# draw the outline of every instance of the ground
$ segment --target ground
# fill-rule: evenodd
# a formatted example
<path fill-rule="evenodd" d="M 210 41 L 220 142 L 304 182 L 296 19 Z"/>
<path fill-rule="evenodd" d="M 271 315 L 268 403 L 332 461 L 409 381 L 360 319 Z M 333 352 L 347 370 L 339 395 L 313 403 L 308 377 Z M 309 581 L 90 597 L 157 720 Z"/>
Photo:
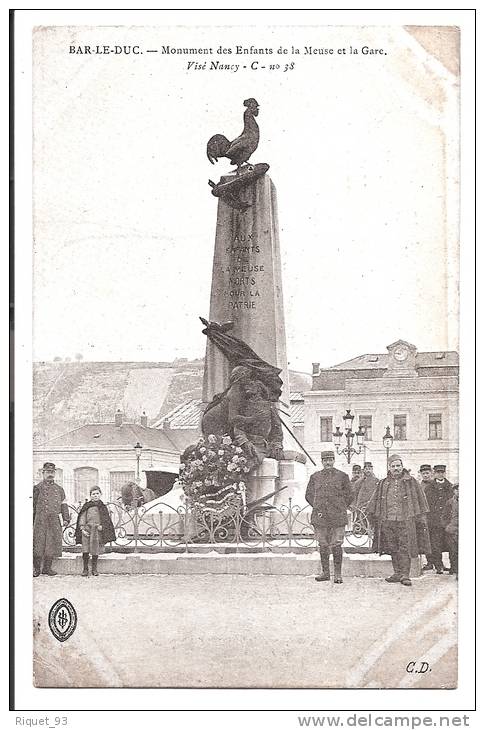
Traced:
<path fill-rule="evenodd" d="M 344 584 L 317 583 L 309 576 L 239 575 L 103 575 L 86 578 L 75 576 L 38 577 L 34 582 L 34 671 L 36 687 L 315 687 L 381 687 L 448 688 L 456 686 L 457 671 L 456 618 L 457 583 L 452 576 L 426 575 L 413 580 L 412 588 L 387 583 L 381 578 L 344 578 Z M 48 610 L 62 596 L 72 601 L 79 619 L 75 633 L 62 644 L 52 636 L 47 623 Z M 415 660 L 415 672 L 406 672 L 407 665 Z M 421 662 L 429 664 L 430 670 L 420 673 Z"/>

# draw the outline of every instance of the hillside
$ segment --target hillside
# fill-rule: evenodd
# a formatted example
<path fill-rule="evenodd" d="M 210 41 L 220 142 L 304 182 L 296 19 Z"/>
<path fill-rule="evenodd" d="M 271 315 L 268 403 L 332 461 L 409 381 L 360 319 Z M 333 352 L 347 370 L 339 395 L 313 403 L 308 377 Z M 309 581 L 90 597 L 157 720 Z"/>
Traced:
<path fill-rule="evenodd" d="M 114 420 L 115 411 L 119 408 L 123 411 L 127 420 L 138 421 L 142 412 L 146 412 L 149 425 L 158 420 L 175 407 L 191 399 L 202 398 L 203 359 L 190 361 L 183 359 L 177 359 L 172 362 L 34 362 L 33 375 L 33 403 L 34 445 L 90 422 L 110 422 Z M 290 371 L 290 390 L 303 391 L 311 388 L 311 375 Z"/>

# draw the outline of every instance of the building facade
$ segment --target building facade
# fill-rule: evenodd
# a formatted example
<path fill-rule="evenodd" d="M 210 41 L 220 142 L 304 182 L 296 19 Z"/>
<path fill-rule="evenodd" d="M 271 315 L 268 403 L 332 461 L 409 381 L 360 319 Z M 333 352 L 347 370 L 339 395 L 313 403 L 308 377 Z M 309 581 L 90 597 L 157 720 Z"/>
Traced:
<path fill-rule="evenodd" d="M 154 480 L 162 486 L 162 493 L 173 484 L 179 469 L 180 451 L 164 431 L 147 426 L 146 416 L 141 416 L 141 423 L 128 423 L 123 420 L 123 414 L 118 410 L 113 423 L 96 423 L 86 424 L 67 433 L 49 440 L 34 449 L 33 458 L 34 480 L 39 481 L 42 477 L 42 464 L 48 460 L 56 464 L 56 481 L 64 488 L 68 503 L 76 504 L 88 498 L 90 488 L 95 485 L 101 486 L 104 501 L 115 501 L 120 496 L 122 486 L 127 482 L 136 480 L 138 475 L 142 486 L 147 483 L 153 488 Z M 138 459 L 134 446 L 138 443 L 141 447 Z M 151 479 L 156 473 L 157 479 Z"/>
<path fill-rule="evenodd" d="M 352 464 L 369 460 L 373 462 L 376 475 L 383 477 L 386 472 L 386 452 L 382 440 L 388 426 L 394 439 L 392 451 L 402 455 L 404 463 L 416 477 L 421 463 L 447 464 L 448 478 L 458 482 L 458 392 L 459 369 L 458 352 L 418 352 L 415 346 L 402 339 L 387 346 L 387 353 L 362 355 L 333 367 L 321 369 L 319 363 L 313 363 L 312 389 L 304 394 L 304 428 L 305 446 L 318 464 L 321 450 L 333 448 L 333 433 L 338 425 L 344 433 L 343 416 L 348 408 L 354 416 L 353 429 L 354 433 L 360 425 L 365 432 L 364 447 L 360 455 L 352 457 Z M 343 457 L 338 456 L 335 465 L 350 473 L 351 467 Z"/>

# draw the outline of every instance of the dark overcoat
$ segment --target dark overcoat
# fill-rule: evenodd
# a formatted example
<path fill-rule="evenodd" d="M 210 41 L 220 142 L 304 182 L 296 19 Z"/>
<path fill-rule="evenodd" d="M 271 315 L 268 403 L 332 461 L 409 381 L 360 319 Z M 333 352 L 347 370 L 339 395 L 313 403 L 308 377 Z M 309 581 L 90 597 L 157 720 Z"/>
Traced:
<path fill-rule="evenodd" d="M 448 551 L 449 547 L 449 540 L 445 531 L 446 521 L 446 508 L 447 504 L 453 495 L 453 488 L 450 482 L 445 478 L 441 484 L 434 479 L 424 485 L 425 494 L 429 504 L 428 523 L 430 533 L 431 553 L 439 556 L 440 553 Z"/>
<path fill-rule="evenodd" d="M 459 518 L 459 502 L 458 497 L 455 493 L 448 501 L 444 511 L 445 529 L 448 549 L 458 548 Z"/>
<path fill-rule="evenodd" d="M 89 507 L 94 506 L 98 508 L 102 530 L 101 529 L 100 542 L 104 544 L 115 541 L 116 537 L 115 530 L 107 507 L 101 500 L 95 501 L 91 500 L 83 504 L 78 515 L 75 531 L 75 536 L 76 544 L 82 544 L 82 531 L 80 521 L 81 516 Z"/>
<path fill-rule="evenodd" d="M 352 492 L 348 474 L 332 467 L 313 473 L 310 477 L 305 496 L 306 500 L 313 508 L 311 516 L 311 522 L 314 526 L 331 527 L 345 526 L 347 519 L 347 510 L 352 498 Z"/>
<path fill-rule="evenodd" d="M 37 557 L 58 557 L 62 555 L 62 530 L 59 517 L 62 513 L 63 521 L 69 521 L 69 513 L 63 488 L 54 482 L 48 483 L 43 481 L 33 486 L 33 554 Z"/>
<path fill-rule="evenodd" d="M 352 506 L 359 509 L 367 509 L 367 506 L 379 483 L 379 479 L 373 475 L 366 476 L 366 474 L 356 482 L 354 486 Z"/>
<path fill-rule="evenodd" d="M 424 484 L 424 491 L 429 505 L 428 524 L 431 526 L 445 527 L 445 515 L 447 502 L 453 497 L 453 488 L 451 483 L 446 479 L 441 484 L 434 480 Z"/>
<path fill-rule="evenodd" d="M 429 510 L 425 494 L 419 483 L 410 475 L 408 471 L 404 470 L 400 478 L 400 491 L 402 498 L 402 504 L 404 520 L 400 523 L 401 529 L 406 531 L 410 557 L 416 557 L 421 554 L 429 554 L 431 550 L 430 539 L 426 516 Z M 376 523 L 373 541 L 373 551 L 382 554 L 391 554 L 396 552 L 395 545 L 389 542 L 386 537 L 386 531 L 381 528 L 386 516 L 386 494 L 391 482 L 394 478 L 389 475 L 380 481 L 367 507 L 367 514 L 373 516 Z"/>

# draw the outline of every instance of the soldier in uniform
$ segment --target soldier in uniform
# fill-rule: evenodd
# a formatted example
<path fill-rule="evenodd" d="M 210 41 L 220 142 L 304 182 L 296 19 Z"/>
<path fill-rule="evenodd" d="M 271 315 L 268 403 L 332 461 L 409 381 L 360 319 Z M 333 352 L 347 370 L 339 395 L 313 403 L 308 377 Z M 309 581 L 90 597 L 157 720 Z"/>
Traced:
<path fill-rule="evenodd" d="M 389 458 L 389 472 L 387 477 L 380 482 L 368 505 L 368 513 L 373 516 L 376 523 L 373 546 L 375 552 L 382 554 L 390 554 L 394 571 L 393 575 L 385 579 L 389 583 L 400 583 L 405 586 L 411 586 L 410 574 L 411 558 L 430 552 L 430 546 L 426 515 L 429 509 L 426 498 L 420 484 L 404 469 L 402 459 L 399 455 L 395 454 Z"/>
<path fill-rule="evenodd" d="M 373 474 L 373 464 L 370 462 L 365 462 L 364 465 L 363 476 L 356 482 L 355 487 L 354 495 L 352 503 L 352 507 L 359 509 L 366 512 L 368 504 L 380 480 Z"/>
<path fill-rule="evenodd" d="M 450 563 L 450 567 L 449 571 L 450 575 L 455 574 L 458 580 L 458 548 L 459 518 L 459 484 L 453 484 L 453 496 L 448 502 L 444 512 L 445 532 L 447 536 Z"/>
<path fill-rule="evenodd" d="M 342 567 L 344 531 L 347 520 L 347 509 L 351 501 L 351 486 L 347 474 L 334 468 L 335 457 L 333 451 L 325 451 L 321 454 L 323 469 L 311 475 L 306 491 L 306 500 L 313 507 L 311 520 L 319 546 L 322 569 L 322 573 L 314 579 L 318 581 L 330 581 L 329 560 L 330 550 L 333 554 L 334 574 L 334 583 L 342 584 Z"/>
<path fill-rule="evenodd" d="M 429 480 L 425 485 L 424 490 L 429 505 L 428 524 L 430 536 L 431 548 L 431 554 L 427 561 L 434 566 L 437 574 L 443 574 L 444 567 L 442 558 L 444 552 L 448 551 L 448 542 L 447 535 L 445 531 L 446 523 L 446 508 L 447 504 L 453 495 L 453 488 L 450 482 L 445 478 L 446 468 L 444 465 L 436 465 L 433 470 L 434 474 L 434 478 Z"/>
<path fill-rule="evenodd" d="M 421 478 L 421 485 L 426 494 L 426 489 L 429 484 L 433 481 L 433 472 L 432 468 L 430 464 L 422 464 L 419 470 L 419 474 Z M 422 570 L 425 571 L 433 570 L 434 566 L 433 561 L 433 556 L 430 551 L 426 556 L 427 563 L 423 565 Z"/>
<path fill-rule="evenodd" d="M 69 512 L 63 488 L 54 482 L 55 474 L 55 464 L 46 461 L 43 466 L 43 480 L 33 487 L 33 577 L 39 577 L 42 568 L 42 574 L 52 576 L 57 574 L 52 568 L 52 558 L 62 556 L 62 530 L 58 515 L 62 514 L 63 526 L 68 526 L 70 519 Z"/>
<path fill-rule="evenodd" d="M 362 469 L 360 465 L 354 464 L 352 467 L 352 475 L 350 481 L 352 492 L 353 498 L 354 500 L 358 490 L 358 483 L 362 476 Z"/>

